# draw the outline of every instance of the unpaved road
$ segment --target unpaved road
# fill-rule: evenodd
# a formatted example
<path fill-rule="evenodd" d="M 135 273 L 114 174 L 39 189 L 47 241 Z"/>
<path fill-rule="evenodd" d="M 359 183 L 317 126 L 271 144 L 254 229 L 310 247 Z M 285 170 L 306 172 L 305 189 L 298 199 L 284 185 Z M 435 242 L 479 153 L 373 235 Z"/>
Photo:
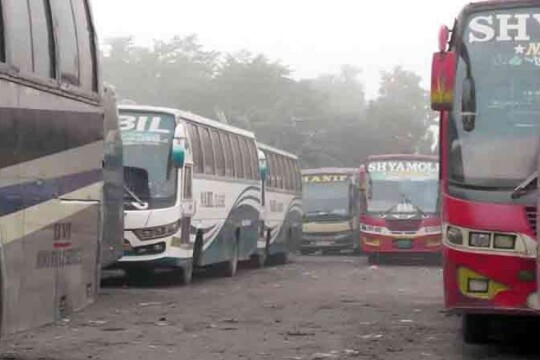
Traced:
<path fill-rule="evenodd" d="M 243 269 L 234 280 L 200 274 L 191 287 L 182 287 L 167 279 L 157 278 L 154 285 L 129 284 L 122 278 L 108 280 L 98 303 L 65 322 L 2 340 L 0 360 L 24 360 L 153 359 L 158 360 L 177 359 L 288 359 L 292 360 L 329 359 L 381 359 L 398 360 L 445 359 L 536 359 L 540 356 L 517 347 L 463 346 L 459 335 L 460 319 L 442 312 L 441 271 L 438 267 L 385 265 L 371 269 L 362 257 L 296 257 L 290 265 L 260 269 Z"/>

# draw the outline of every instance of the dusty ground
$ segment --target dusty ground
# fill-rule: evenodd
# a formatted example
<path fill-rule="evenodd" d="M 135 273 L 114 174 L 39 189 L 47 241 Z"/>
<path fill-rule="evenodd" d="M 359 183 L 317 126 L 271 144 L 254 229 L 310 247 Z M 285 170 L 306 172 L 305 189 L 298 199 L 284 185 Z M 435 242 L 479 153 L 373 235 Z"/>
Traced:
<path fill-rule="evenodd" d="M 191 287 L 183 287 L 164 277 L 155 278 L 153 285 L 127 283 L 123 277 L 108 280 L 98 303 L 65 322 L 2 340 L 0 360 L 158 359 L 288 359 L 292 360 L 331 359 L 497 359 L 536 359 L 540 355 L 518 347 L 484 346 L 463 346 L 459 333 L 460 319 L 442 312 L 441 271 L 438 267 L 385 265 L 371 269 L 362 257 L 324 257 L 310 256 L 295 258 L 293 264 L 259 270 L 243 269 L 235 279 L 220 278 L 212 274 L 200 274 Z"/>

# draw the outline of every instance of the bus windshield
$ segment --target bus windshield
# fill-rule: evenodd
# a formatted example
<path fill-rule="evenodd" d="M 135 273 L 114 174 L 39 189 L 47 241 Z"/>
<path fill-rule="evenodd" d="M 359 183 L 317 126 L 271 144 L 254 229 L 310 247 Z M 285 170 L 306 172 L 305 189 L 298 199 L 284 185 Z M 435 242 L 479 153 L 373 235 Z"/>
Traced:
<path fill-rule="evenodd" d="M 416 212 L 419 210 L 424 213 L 437 213 L 438 199 L 438 181 L 435 179 L 415 180 L 411 179 L 401 180 L 378 180 L 372 182 L 371 198 L 368 204 L 368 212 L 373 213 L 381 213 L 390 211 L 394 213 L 399 212 Z M 410 204 L 410 207 L 397 207 L 401 203 Z"/>
<path fill-rule="evenodd" d="M 134 113 L 121 114 L 120 118 L 124 150 L 125 184 L 140 200 L 147 202 L 150 208 L 161 208 L 173 206 L 176 202 L 177 174 L 170 160 L 170 152 L 176 124 L 174 116 L 162 114 Z M 126 202 L 132 202 L 131 196 L 126 192 Z"/>
<path fill-rule="evenodd" d="M 456 92 L 454 109 L 450 115 L 448 134 L 448 161 L 450 185 L 493 190 L 510 190 L 519 184 L 535 170 L 538 153 L 538 146 L 540 107 L 540 25 L 532 15 L 539 12 L 540 8 L 518 8 L 476 13 L 467 18 L 460 42 L 456 45 L 459 55 L 456 80 Z M 462 87 L 467 77 L 473 80 L 475 90 L 476 114 L 473 130 L 465 131 L 462 113 L 468 110 L 462 108 Z M 521 27 L 520 31 L 509 29 L 503 22 L 518 23 Z"/>
<path fill-rule="evenodd" d="M 402 212 L 407 213 L 428 213 L 432 214 L 437 213 L 438 201 L 438 177 L 439 167 L 437 161 L 395 159 L 391 160 L 373 161 L 369 163 L 368 169 L 370 184 L 369 189 L 368 212 L 377 214 Z"/>
<path fill-rule="evenodd" d="M 350 211 L 350 201 L 349 182 L 326 182 L 322 183 L 304 183 L 303 192 L 303 204 L 305 213 L 307 217 L 322 217 L 326 216 L 335 217 L 345 217 L 349 215 Z"/>

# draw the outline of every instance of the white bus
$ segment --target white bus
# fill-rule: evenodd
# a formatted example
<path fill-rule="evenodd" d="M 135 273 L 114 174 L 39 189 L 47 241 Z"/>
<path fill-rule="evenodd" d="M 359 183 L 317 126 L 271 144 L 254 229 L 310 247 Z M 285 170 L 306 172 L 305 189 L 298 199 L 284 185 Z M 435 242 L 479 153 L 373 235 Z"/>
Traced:
<path fill-rule="evenodd" d="M 55 321 L 93 302 L 99 288 L 100 270 L 117 259 L 122 249 L 122 157 L 115 98 L 112 92 L 104 89 L 100 78 L 97 45 L 88 2 L 84 0 L 29 1 L 15 0 L 2 0 L 0 10 L 0 138 L 0 330 L 3 335 L 25 330 Z"/>
<path fill-rule="evenodd" d="M 147 276 L 149 272 L 157 268 L 172 268 L 181 269 L 183 283 L 191 282 L 193 268 L 221 263 L 227 276 L 236 275 L 238 260 L 248 260 L 257 254 L 258 226 L 260 206 L 260 176 L 254 134 L 246 131 L 179 110 L 144 106 L 119 106 L 125 161 L 125 180 L 128 187 L 125 223 L 125 255 L 117 265 L 133 276 Z"/>
<path fill-rule="evenodd" d="M 285 263 L 290 252 L 295 252 L 302 237 L 302 222 L 303 218 L 302 203 L 302 183 L 300 167 L 296 156 L 281 150 L 263 144 L 257 143 L 259 160 L 262 171 L 261 218 L 262 223 L 258 245 L 258 265 L 263 266 L 267 258 L 278 263 Z"/>

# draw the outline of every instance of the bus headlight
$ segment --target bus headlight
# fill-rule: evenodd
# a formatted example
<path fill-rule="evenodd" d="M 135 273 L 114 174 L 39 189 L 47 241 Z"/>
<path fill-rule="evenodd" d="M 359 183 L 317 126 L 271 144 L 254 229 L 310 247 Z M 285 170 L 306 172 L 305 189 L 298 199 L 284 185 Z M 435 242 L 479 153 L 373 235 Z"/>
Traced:
<path fill-rule="evenodd" d="M 361 227 L 361 231 L 373 233 L 383 233 L 385 229 L 384 227 L 362 224 Z"/>
<path fill-rule="evenodd" d="M 469 236 L 469 245 L 473 247 L 477 247 L 488 248 L 490 247 L 491 233 L 471 232 Z"/>
<path fill-rule="evenodd" d="M 515 248 L 516 240 L 516 236 L 512 235 L 502 234 L 495 234 L 494 237 L 494 248 L 499 249 L 512 250 Z"/>
<path fill-rule="evenodd" d="M 449 225 L 446 232 L 446 236 L 449 242 L 456 245 L 463 245 L 463 235 L 462 230 L 456 227 L 450 226 Z"/>
<path fill-rule="evenodd" d="M 441 226 L 428 226 L 424 228 L 424 232 L 427 234 L 440 234 L 441 232 Z"/>
<path fill-rule="evenodd" d="M 134 230 L 135 235 L 142 241 L 146 241 L 154 239 L 166 237 L 175 234 L 178 230 L 180 226 L 180 221 L 162 226 L 150 228 Z"/>
<path fill-rule="evenodd" d="M 489 289 L 489 280 L 487 279 L 468 279 L 467 287 L 467 291 L 471 293 L 487 293 Z"/>

